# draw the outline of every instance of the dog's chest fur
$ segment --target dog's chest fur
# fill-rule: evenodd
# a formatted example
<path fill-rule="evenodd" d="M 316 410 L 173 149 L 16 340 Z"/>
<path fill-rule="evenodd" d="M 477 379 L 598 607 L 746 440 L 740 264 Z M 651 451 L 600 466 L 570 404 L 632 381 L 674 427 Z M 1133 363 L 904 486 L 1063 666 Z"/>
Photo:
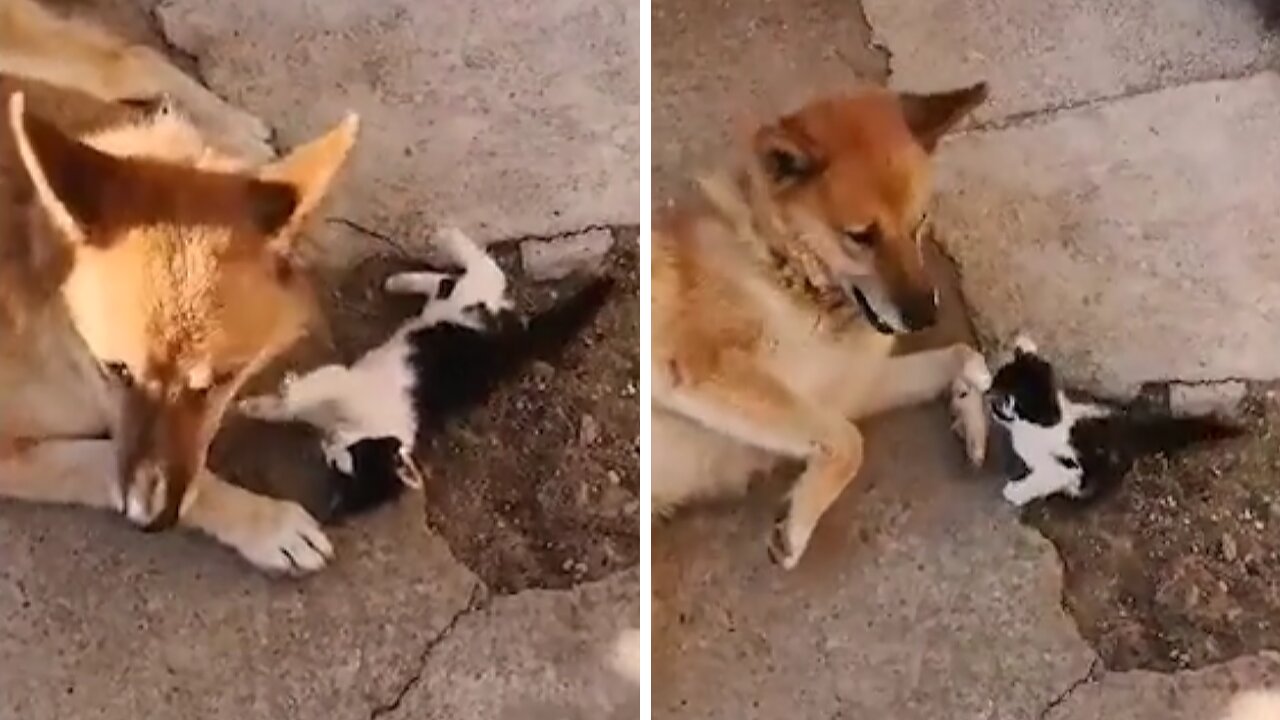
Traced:
<path fill-rule="evenodd" d="M 707 222 L 698 232 L 676 237 L 655 236 L 656 252 L 663 252 L 662 243 L 682 244 L 673 254 L 674 262 L 687 264 L 675 274 L 697 277 L 696 287 L 685 287 L 686 296 L 675 296 L 671 313 L 656 312 L 654 321 L 677 325 L 685 343 L 677 352 L 688 352 L 690 341 L 714 343 L 722 338 L 726 327 L 748 328 L 749 343 L 739 348 L 748 352 L 800 396 L 816 400 L 826 398 L 837 388 L 848 394 L 851 367 L 874 383 L 876 368 L 890 356 L 894 338 L 876 332 L 866 321 L 837 317 L 785 284 L 775 269 L 743 253 L 740 243 L 725 227 L 709 227 Z M 857 396 L 839 399 L 854 413 L 857 406 Z M 667 332 L 655 324 L 655 334 Z M 654 292 L 662 292 L 656 282 Z"/>

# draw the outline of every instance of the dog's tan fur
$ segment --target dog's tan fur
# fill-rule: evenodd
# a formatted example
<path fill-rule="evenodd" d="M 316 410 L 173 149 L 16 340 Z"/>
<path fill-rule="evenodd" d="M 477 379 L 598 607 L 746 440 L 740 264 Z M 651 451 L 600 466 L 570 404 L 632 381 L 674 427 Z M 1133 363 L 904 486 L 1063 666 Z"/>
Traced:
<path fill-rule="evenodd" d="M 106 102 L 149 101 L 168 96 L 218 148 L 256 162 L 271 158 L 270 129 L 257 118 L 226 103 L 167 61 L 161 54 L 146 46 L 128 43 L 83 20 L 63 16 L 31 0 L 0 0 L 0 74 L 40 81 L 61 88 L 76 91 Z"/>
<path fill-rule="evenodd" d="M 919 236 L 930 191 L 930 154 L 943 134 L 985 97 L 985 85 L 933 96 L 908 96 L 870 89 L 845 97 L 822 99 L 753 133 L 743 169 L 704 179 L 700 200 L 678 208 L 655 223 L 652 260 L 653 500 L 660 512 L 692 499 L 744 486 L 745 475 L 720 476 L 717 465 L 735 443 L 807 461 L 769 545 L 774 558 L 789 569 L 799 560 L 819 519 L 857 473 L 863 458 L 862 438 L 853 420 L 940 397 L 951 389 L 971 459 L 980 463 L 986 447 L 985 415 L 971 406 L 982 401 L 966 378 L 986 371 L 979 355 L 965 345 L 893 358 L 894 332 L 923 329 L 936 321 L 936 294 L 924 266 Z M 853 287 L 863 294 L 865 306 L 848 301 Z M 880 332 L 858 308 L 875 314 Z"/>
<path fill-rule="evenodd" d="M 223 482 L 205 468 L 206 453 L 230 399 L 247 380 L 306 331 L 315 307 L 296 249 L 303 223 L 315 213 L 355 140 L 355 117 L 280 160 L 263 165 L 208 144 L 192 122 L 167 107 L 145 120 L 76 139 L 27 111 L 21 94 L 9 97 L 1 151 L 17 156 L 5 165 L 22 169 L 28 212 L 0 223 L 0 497 L 122 510 L 134 523 L 157 530 L 177 522 L 207 532 L 268 570 L 303 571 L 321 568 L 333 551 L 315 521 L 297 505 L 249 493 Z M 158 91 L 171 101 L 169 81 L 150 61 L 111 67 L 113 57 L 144 57 L 93 28 L 52 16 L 24 0 L 0 0 L 0 67 L 111 99 Z"/>

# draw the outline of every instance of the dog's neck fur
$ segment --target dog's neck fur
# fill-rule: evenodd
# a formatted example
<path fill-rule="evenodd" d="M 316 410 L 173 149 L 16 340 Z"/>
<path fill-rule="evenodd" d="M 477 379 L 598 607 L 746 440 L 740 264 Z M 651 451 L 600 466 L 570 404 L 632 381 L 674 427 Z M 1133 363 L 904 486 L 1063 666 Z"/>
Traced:
<path fill-rule="evenodd" d="M 758 169 L 747 168 L 736 173 L 725 171 L 700 177 L 697 183 L 703 197 L 712 210 L 729 226 L 732 236 L 741 242 L 750 258 L 778 281 L 779 286 L 786 289 L 800 300 L 828 317 L 839 319 L 838 325 L 843 326 L 853 319 L 864 320 L 857 308 L 838 287 L 834 286 L 818 266 L 816 259 L 801 251 L 796 244 L 781 241 L 789 231 L 770 209 Z"/>

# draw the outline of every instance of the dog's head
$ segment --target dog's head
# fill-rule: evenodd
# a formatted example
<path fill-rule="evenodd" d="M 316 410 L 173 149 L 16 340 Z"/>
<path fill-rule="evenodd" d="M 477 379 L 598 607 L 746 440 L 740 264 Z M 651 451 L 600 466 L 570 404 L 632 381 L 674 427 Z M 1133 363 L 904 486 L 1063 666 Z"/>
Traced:
<path fill-rule="evenodd" d="M 357 124 L 353 116 L 326 135 L 274 163 L 256 170 L 214 171 L 186 163 L 111 154 L 63 134 L 51 124 L 25 112 L 21 94 L 10 101 L 9 118 L 18 149 L 46 223 L 67 247 L 70 263 L 60 291 L 71 320 L 104 373 L 120 408 L 115 435 L 120 445 L 120 502 L 130 520 L 151 530 L 172 526 L 189 500 L 193 481 L 205 464 L 208 448 L 234 392 L 256 371 L 298 339 L 313 318 L 314 299 L 296 260 L 296 243 L 303 221 L 315 211 L 354 141 Z"/>
<path fill-rule="evenodd" d="M 822 289 L 835 287 L 852 297 L 874 328 L 887 334 L 921 330 L 936 323 L 938 294 L 925 269 L 921 244 L 926 208 L 931 190 L 930 156 L 944 134 L 987 97 L 985 83 L 935 95 L 900 94 L 872 88 L 852 95 L 819 100 L 754 132 L 751 143 L 757 203 L 763 195 L 783 254 L 808 273 L 810 281 Z"/>

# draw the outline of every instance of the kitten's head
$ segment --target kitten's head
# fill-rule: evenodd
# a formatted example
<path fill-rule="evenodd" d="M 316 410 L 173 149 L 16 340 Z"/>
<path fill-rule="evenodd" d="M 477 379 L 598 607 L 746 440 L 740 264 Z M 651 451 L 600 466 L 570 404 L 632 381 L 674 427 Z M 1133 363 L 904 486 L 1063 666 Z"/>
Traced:
<path fill-rule="evenodd" d="M 391 437 L 363 438 L 342 450 L 346 457 L 339 459 L 330 456 L 329 462 L 335 476 L 336 484 L 332 505 L 332 513 L 336 516 L 348 516 L 363 513 L 397 497 L 406 484 L 402 474 L 402 445 L 398 439 Z"/>
<path fill-rule="evenodd" d="M 1009 424 L 1019 420 L 1045 427 L 1054 425 L 1061 421 L 1062 413 L 1057 383 L 1053 367 L 1038 354 L 1035 344 L 1026 335 L 1020 335 L 1015 341 L 1013 358 L 996 372 L 988 396 L 993 415 L 1003 424 Z"/>

